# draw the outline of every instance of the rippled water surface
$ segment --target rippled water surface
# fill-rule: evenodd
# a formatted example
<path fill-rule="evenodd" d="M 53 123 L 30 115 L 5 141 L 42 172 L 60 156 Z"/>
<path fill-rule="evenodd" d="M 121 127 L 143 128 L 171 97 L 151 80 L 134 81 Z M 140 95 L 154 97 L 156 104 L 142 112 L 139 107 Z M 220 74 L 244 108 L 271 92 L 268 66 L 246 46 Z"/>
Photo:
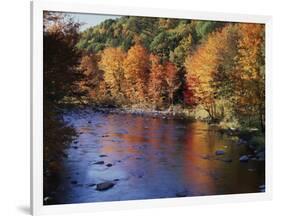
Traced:
<path fill-rule="evenodd" d="M 264 184 L 264 161 L 251 160 L 246 163 L 240 163 L 239 156 L 246 154 L 250 154 L 244 145 L 240 145 L 228 137 L 220 134 L 206 123 L 198 122 L 188 122 L 181 120 L 169 119 L 161 117 L 145 116 L 129 114 L 114 114 L 94 112 L 88 109 L 67 112 L 64 117 L 65 121 L 74 126 L 79 135 L 69 146 L 66 151 L 68 158 L 63 159 L 63 170 L 54 194 L 55 203 L 75 203 L 143 199 L 176 197 L 259 192 L 259 185 Z M 104 191 L 96 190 L 97 184 L 110 181 L 114 186 Z M 215 150 L 223 150 L 225 154 L 216 157 Z"/>

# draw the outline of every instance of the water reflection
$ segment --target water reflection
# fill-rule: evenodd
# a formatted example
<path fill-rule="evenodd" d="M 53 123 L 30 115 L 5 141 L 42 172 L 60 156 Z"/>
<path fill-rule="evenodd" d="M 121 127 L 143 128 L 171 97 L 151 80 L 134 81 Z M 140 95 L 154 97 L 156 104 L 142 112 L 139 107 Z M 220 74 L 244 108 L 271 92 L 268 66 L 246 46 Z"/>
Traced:
<path fill-rule="evenodd" d="M 222 136 L 206 124 L 201 122 L 186 122 L 174 119 L 164 119 L 160 117 L 151 117 L 126 114 L 111 114 L 97 113 L 90 110 L 79 110 L 65 115 L 65 120 L 72 124 L 80 134 L 77 140 L 72 143 L 68 150 L 69 157 L 64 159 L 64 179 L 60 182 L 61 187 L 55 191 L 55 200 L 59 203 L 73 203 L 141 199 L 220 194 L 258 192 L 258 186 L 264 183 L 264 162 L 254 161 L 243 164 L 238 161 L 240 155 L 248 152 L 244 146 L 238 145 L 226 137 Z M 96 191 L 94 185 L 106 181 L 114 181 L 114 187 L 105 191 Z M 216 156 L 215 151 L 219 149 L 224 150 L 226 155 Z M 248 168 L 253 168 L 254 172 L 250 172 Z"/>

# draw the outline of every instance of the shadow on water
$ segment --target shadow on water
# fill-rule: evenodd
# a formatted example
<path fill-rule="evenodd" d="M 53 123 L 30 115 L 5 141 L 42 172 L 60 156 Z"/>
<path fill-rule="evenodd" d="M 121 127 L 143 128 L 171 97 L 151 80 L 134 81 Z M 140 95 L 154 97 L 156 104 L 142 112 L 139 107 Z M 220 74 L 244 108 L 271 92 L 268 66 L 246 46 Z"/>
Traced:
<path fill-rule="evenodd" d="M 52 202 L 47 204 L 78 203 L 108 201 L 194 196 L 259 192 L 259 186 L 264 184 L 265 178 L 265 170 L 264 161 L 250 160 L 246 163 L 242 163 L 238 160 L 243 155 L 249 155 L 253 154 L 245 145 L 241 145 L 224 135 L 219 134 L 216 129 L 203 122 L 192 122 L 157 116 L 145 116 L 129 114 L 122 114 L 99 113 L 86 108 L 67 112 L 64 116 L 64 121 L 73 126 L 78 134 L 77 138 L 67 145 L 65 152 L 68 157 L 61 157 L 59 175 L 56 181 L 56 187 L 49 190 L 45 195 Z M 223 154 L 216 155 L 216 150 L 220 150 Z M 55 179 L 47 178 L 52 184 Z"/>

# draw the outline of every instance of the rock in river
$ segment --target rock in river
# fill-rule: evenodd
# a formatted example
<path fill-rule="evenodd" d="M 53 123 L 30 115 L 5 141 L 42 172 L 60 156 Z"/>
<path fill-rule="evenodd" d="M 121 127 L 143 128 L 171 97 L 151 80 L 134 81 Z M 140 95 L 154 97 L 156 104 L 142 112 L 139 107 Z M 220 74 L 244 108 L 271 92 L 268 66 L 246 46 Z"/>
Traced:
<path fill-rule="evenodd" d="M 102 155 L 99 155 L 99 157 L 106 157 L 108 156 L 104 154 L 100 154 Z"/>
<path fill-rule="evenodd" d="M 113 187 L 115 184 L 111 182 L 102 182 L 104 183 L 100 183 L 96 185 L 96 190 L 101 191 L 107 190 Z"/>
<path fill-rule="evenodd" d="M 223 150 L 218 150 L 214 153 L 217 155 L 224 155 L 225 153 L 225 151 Z"/>
<path fill-rule="evenodd" d="M 104 163 L 104 161 L 99 161 L 92 164 L 99 165 L 105 164 Z"/>
<path fill-rule="evenodd" d="M 114 166 L 110 163 L 106 164 L 107 168 L 108 167 Z"/>
<path fill-rule="evenodd" d="M 249 158 L 247 155 L 242 155 L 244 156 L 241 156 L 239 160 L 241 161 L 239 162 L 248 162 Z"/>

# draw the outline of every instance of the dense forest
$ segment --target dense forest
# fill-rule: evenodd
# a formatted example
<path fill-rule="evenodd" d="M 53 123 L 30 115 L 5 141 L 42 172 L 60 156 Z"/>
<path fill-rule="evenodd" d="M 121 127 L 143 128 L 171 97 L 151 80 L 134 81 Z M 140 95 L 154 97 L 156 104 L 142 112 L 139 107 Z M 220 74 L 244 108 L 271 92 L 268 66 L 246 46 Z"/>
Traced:
<path fill-rule="evenodd" d="M 122 17 L 115 20 L 107 20 L 97 26 L 88 29 L 82 32 L 76 47 L 81 52 L 80 69 L 84 71 L 85 79 L 79 83 L 80 88 L 88 93 L 87 99 L 96 105 L 108 105 L 173 110 L 175 105 L 191 110 L 198 109 L 204 109 L 212 121 L 234 121 L 234 117 L 241 124 L 255 125 L 264 130 L 265 74 L 264 49 L 264 25 L 259 24 L 231 23 L 207 21 L 136 17 Z"/>
<path fill-rule="evenodd" d="M 265 128 L 265 26 L 261 24 L 221 22 L 212 21 L 124 16 L 116 19 L 108 19 L 96 26 L 91 27 L 81 32 L 80 25 L 70 16 L 64 13 L 44 12 L 44 132 L 44 140 L 55 140 L 53 130 L 59 130 L 64 136 L 76 134 L 71 128 L 62 127 L 63 122 L 60 118 L 60 114 L 65 106 L 75 104 L 96 107 L 118 108 L 168 111 L 174 115 L 178 114 L 219 124 L 222 128 L 250 128 L 258 131 L 262 134 Z M 47 145 L 44 154 L 48 160 L 57 154 L 61 154 L 57 148 L 56 142 L 65 143 L 66 139 L 62 136 L 60 140 Z M 52 156 L 47 153 L 52 150 Z"/>

